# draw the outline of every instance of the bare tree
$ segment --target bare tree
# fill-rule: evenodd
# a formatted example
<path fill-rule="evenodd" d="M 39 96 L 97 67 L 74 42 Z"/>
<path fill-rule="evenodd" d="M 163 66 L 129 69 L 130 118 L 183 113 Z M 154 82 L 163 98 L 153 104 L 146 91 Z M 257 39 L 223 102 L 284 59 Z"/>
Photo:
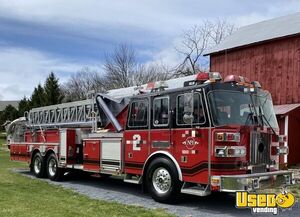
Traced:
<path fill-rule="evenodd" d="M 157 63 L 151 63 L 149 64 L 140 64 L 138 67 L 136 72 L 133 77 L 133 81 L 132 83 L 137 86 L 151 82 L 159 81 L 163 81 L 168 79 L 172 77 L 172 74 L 170 74 L 165 65 Z"/>
<path fill-rule="evenodd" d="M 211 29 L 210 36 L 210 42 L 209 47 L 212 47 L 217 45 L 221 43 L 225 38 L 233 33 L 237 28 L 234 24 L 230 23 L 225 19 L 223 19 L 217 18 L 214 23 L 213 21 L 212 24 L 213 28 Z"/>
<path fill-rule="evenodd" d="M 208 49 L 220 43 L 226 37 L 231 34 L 236 29 L 234 25 L 229 23 L 225 20 L 221 19 L 218 19 L 214 21 L 205 21 L 200 25 L 195 25 L 183 33 L 181 42 L 180 42 L 179 46 L 174 47 L 178 53 L 183 56 L 183 60 L 176 68 L 176 73 L 180 75 L 188 75 L 197 73 L 197 71 L 204 71 L 208 69 L 208 59 L 203 57 L 203 53 Z"/>
<path fill-rule="evenodd" d="M 70 79 L 63 85 L 63 91 L 65 96 L 64 100 L 65 102 L 70 101 L 81 100 L 86 98 L 89 91 L 102 92 L 104 92 L 106 89 L 105 81 L 104 80 L 97 71 L 91 69 L 87 67 L 84 67 L 78 72 L 74 75 L 72 75 Z"/>
<path fill-rule="evenodd" d="M 106 90 L 132 86 L 137 85 L 137 86 L 150 82 L 169 79 L 170 74 L 167 70 L 167 67 L 161 63 L 154 63 L 144 64 L 146 63 L 139 64 L 136 59 L 136 54 L 134 49 L 126 44 L 122 44 L 117 47 L 113 52 L 106 55 L 106 61 L 104 65 L 104 69 L 106 73 L 105 76 Z"/>
<path fill-rule="evenodd" d="M 183 55 L 184 59 L 182 63 L 178 66 L 178 73 L 186 75 L 191 74 L 195 74 L 197 70 L 198 71 L 200 67 L 198 63 L 199 58 L 203 55 L 203 53 L 206 49 L 209 43 L 209 39 L 211 30 L 212 27 L 210 22 L 206 21 L 201 25 L 199 26 L 197 25 L 193 26 L 188 30 L 184 32 L 182 36 L 182 40 L 180 46 L 179 46 L 175 48 L 179 54 Z"/>
<path fill-rule="evenodd" d="M 125 44 L 121 44 L 111 53 L 107 54 L 104 66 L 104 69 L 106 73 L 105 77 L 107 82 L 108 88 L 109 89 L 113 89 L 123 87 L 128 87 L 132 85 L 132 78 L 136 70 L 137 65 L 135 52 L 133 48 Z"/>

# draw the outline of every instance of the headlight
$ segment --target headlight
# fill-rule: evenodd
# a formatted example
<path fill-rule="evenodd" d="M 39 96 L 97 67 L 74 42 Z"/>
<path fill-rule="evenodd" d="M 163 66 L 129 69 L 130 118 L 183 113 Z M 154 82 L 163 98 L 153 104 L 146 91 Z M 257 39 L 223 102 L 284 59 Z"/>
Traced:
<path fill-rule="evenodd" d="M 242 157 L 246 156 L 246 148 L 243 146 L 216 146 L 215 149 L 215 153 L 216 157 Z"/>

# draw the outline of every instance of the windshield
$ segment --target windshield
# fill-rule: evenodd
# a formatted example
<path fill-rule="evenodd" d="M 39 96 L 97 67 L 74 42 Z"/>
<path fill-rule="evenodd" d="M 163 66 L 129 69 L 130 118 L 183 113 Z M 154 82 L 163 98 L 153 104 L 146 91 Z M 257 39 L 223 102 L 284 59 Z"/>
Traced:
<path fill-rule="evenodd" d="M 269 93 L 265 92 L 261 92 L 257 94 L 244 93 L 236 91 L 212 91 L 208 96 L 211 107 L 213 119 L 214 124 L 217 126 L 234 124 L 241 125 L 255 125 L 260 124 L 277 129 L 278 125 L 274 111 L 271 97 Z"/>

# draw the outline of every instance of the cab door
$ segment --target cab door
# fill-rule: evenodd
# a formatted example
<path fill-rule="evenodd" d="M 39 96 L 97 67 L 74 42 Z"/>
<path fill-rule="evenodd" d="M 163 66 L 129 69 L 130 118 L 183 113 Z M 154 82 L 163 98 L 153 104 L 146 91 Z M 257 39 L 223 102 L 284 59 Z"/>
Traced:
<path fill-rule="evenodd" d="M 174 145 L 174 155 L 182 170 L 184 181 L 203 183 L 207 183 L 208 173 L 208 169 L 207 165 L 208 159 L 208 145 L 209 137 L 208 118 L 206 110 L 203 92 L 199 89 L 191 91 L 179 93 L 176 98 L 176 111 L 174 115 L 174 129 L 172 132 L 172 137 Z"/>
<path fill-rule="evenodd" d="M 156 96 L 153 98 L 151 118 L 151 128 L 150 137 L 151 149 L 150 147 L 151 153 L 152 153 L 159 150 L 165 150 L 169 152 L 172 152 L 171 145 L 171 127 L 170 129 L 171 123 L 171 118 L 170 99 L 169 95 L 165 95 L 167 96 Z"/>
<path fill-rule="evenodd" d="M 145 162 L 149 155 L 149 146 L 150 148 L 149 139 L 149 132 L 150 128 L 149 124 L 150 110 L 150 101 L 148 96 L 143 98 L 132 99 L 131 103 L 130 103 L 126 127 L 124 134 L 124 139 L 123 143 L 125 147 L 124 155 L 125 163 L 125 173 L 141 174 Z"/>

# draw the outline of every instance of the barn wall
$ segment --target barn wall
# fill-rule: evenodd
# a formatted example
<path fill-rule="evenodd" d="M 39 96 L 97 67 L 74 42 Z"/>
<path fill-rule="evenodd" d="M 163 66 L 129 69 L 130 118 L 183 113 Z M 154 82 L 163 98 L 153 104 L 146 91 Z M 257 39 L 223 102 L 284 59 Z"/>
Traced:
<path fill-rule="evenodd" d="M 290 113 L 289 114 L 288 136 L 288 144 L 289 148 L 288 163 L 289 165 L 300 164 L 300 135 L 299 131 L 300 127 L 300 109 L 297 109 Z"/>
<path fill-rule="evenodd" d="M 211 55 L 210 59 L 211 71 L 220 71 L 223 77 L 229 74 L 234 74 L 246 76 L 251 80 L 257 80 L 262 84 L 263 88 L 268 90 L 271 92 L 273 99 L 275 105 L 283 104 L 300 103 L 300 36 L 282 39 L 258 45 L 246 47 L 238 50 L 228 51 L 227 53 L 215 54 Z"/>

